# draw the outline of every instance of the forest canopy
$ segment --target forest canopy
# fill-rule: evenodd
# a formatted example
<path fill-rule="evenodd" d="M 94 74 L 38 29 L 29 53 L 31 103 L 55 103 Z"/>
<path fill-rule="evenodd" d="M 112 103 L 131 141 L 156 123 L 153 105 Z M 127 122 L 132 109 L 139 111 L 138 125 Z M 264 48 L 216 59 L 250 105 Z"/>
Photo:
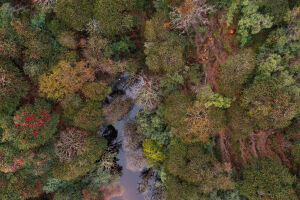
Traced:
<path fill-rule="evenodd" d="M 108 200 L 115 196 L 125 194 L 132 185 L 123 183 L 127 173 L 136 173 L 138 187 L 134 185 L 135 200 L 142 198 L 149 200 L 295 200 L 300 199 L 300 33 L 300 2 L 296 0 L 21 0 L 0 0 L 0 200 Z"/>

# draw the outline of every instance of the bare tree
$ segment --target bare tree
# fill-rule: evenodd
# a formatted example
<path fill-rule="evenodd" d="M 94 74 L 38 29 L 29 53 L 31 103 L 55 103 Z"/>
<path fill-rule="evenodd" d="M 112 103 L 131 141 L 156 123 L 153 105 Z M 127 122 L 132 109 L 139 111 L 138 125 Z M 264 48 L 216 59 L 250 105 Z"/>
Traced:
<path fill-rule="evenodd" d="M 174 8 L 172 12 L 170 13 L 172 18 L 171 24 L 176 28 L 178 29 L 182 29 L 183 31 L 181 32 L 188 32 L 188 30 L 191 26 L 195 27 L 199 25 L 208 25 L 209 21 L 208 18 L 208 14 L 214 10 L 213 7 L 206 4 L 206 0 L 185 0 L 181 5 L 181 6 Z"/>
<path fill-rule="evenodd" d="M 143 73 L 140 74 L 132 78 L 129 83 L 131 85 L 132 90 L 130 92 L 130 97 L 136 99 L 137 104 L 146 106 L 145 107 L 145 108 L 150 109 L 156 109 L 159 104 L 161 100 L 161 97 L 159 93 L 159 81 L 158 77 L 148 76 Z"/>
<path fill-rule="evenodd" d="M 57 2 L 57 0 L 32 0 L 34 4 L 35 3 L 39 5 L 43 8 L 50 8 L 53 4 Z"/>
<path fill-rule="evenodd" d="M 67 128 L 67 129 L 60 132 L 60 137 L 58 141 L 56 142 L 55 147 L 55 153 L 58 157 L 61 162 L 69 162 L 75 155 L 81 151 L 85 144 L 84 139 L 89 133 L 80 129 L 78 129 L 73 127 L 71 128 Z"/>

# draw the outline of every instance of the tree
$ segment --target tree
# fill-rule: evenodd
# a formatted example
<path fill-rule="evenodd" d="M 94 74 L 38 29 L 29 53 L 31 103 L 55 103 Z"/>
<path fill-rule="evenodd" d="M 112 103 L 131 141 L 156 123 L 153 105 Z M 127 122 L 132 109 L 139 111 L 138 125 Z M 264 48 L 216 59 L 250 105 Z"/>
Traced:
<path fill-rule="evenodd" d="M 33 60 L 29 60 L 31 61 L 26 62 L 23 67 L 24 71 L 24 73 L 30 77 L 33 81 L 37 81 L 39 77 L 48 67 L 46 63 L 42 61 Z"/>
<path fill-rule="evenodd" d="M 19 103 L 20 99 L 26 95 L 29 89 L 29 85 L 28 84 L 21 75 L 21 74 L 16 66 L 14 66 L 12 62 L 7 60 L 0 59 L 0 102 L 1 100 L 0 109 L 0 113 L 1 113 L 9 115 L 14 112 Z"/>
<path fill-rule="evenodd" d="M 73 67 L 69 64 L 64 61 L 60 61 L 57 66 L 54 67 L 39 77 L 39 90 L 42 95 L 48 98 L 57 100 L 61 100 L 65 95 L 78 91 L 83 86 L 85 82 L 94 80 L 94 70 L 86 65 L 88 64 L 83 61 L 75 63 L 75 67 Z"/>
<path fill-rule="evenodd" d="M 0 145 L 0 156 L 1 154 L 0 163 L 0 171 L 6 174 L 7 173 L 11 173 L 16 171 L 24 167 L 29 162 L 32 157 L 29 155 L 32 153 L 28 152 L 25 152 L 21 154 L 16 148 L 6 143 Z"/>
<path fill-rule="evenodd" d="M 63 110 L 62 113 L 62 119 L 67 122 L 70 123 L 72 123 L 75 117 L 83 106 L 84 106 L 84 103 L 82 99 L 78 94 L 74 93 L 73 94 L 69 94 L 65 96 L 65 98 L 61 101 L 60 105 L 61 105 Z"/>
<path fill-rule="evenodd" d="M 213 105 L 214 107 L 219 108 L 229 108 L 231 104 L 231 101 L 233 101 L 229 98 L 224 97 L 217 93 L 216 93 L 214 94 L 213 94 L 209 96 L 209 100 L 204 104 L 206 108 L 207 108 Z"/>
<path fill-rule="evenodd" d="M 5 182 L 4 187 L 0 188 L 0 195 L 1 199 L 6 200 L 13 199 L 11 198 L 18 200 L 23 200 L 31 198 L 35 198 L 41 195 L 42 193 L 42 185 L 37 178 L 34 177 L 29 175 L 22 171 L 17 171 L 19 172 L 14 173 L 14 175 L 9 178 L 4 178 L 3 182 Z"/>
<path fill-rule="evenodd" d="M 166 199 L 169 200 L 206 200 L 207 198 L 203 195 L 199 189 L 199 187 L 193 184 L 190 184 L 185 181 L 183 181 L 177 177 L 170 174 L 168 174 L 167 177 L 165 184 L 166 186 Z"/>
<path fill-rule="evenodd" d="M 106 59 L 108 59 L 105 54 L 105 49 L 110 43 L 111 42 L 107 39 L 103 37 L 102 37 L 98 34 L 91 34 L 86 42 L 82 45 L 83 49 L 82 54 L 93 67 L 98 68 L 103 71 L 109 71 L 109 69 L 107 69 L 111 66 L 106 66 L 109 64 L 105 64 L 108 60 Z"/>
<path fill-rule="evenodd" d="M 186 113 L 184 117 L 178 123 L 176 127 L 176 128 L 171 129 L 170 133 L 175 136 L 179 138 L 183 141 L 187 143 L 192 143 L 199 142 L 208 143 L 209 141 L 209 137 L 213 132 L 212 125 L 211 127 L 211 122 L 209 121 L 208 110 L 203 106 L 191 106 L 186 109 Z"/>
<path fill-rule="evenodd" d="M 232 138 L 237 141 L 239 139 L 246 139 L 254 130 L 254 125 L 251 119 L 247 113 L 241 106 L 236 103 L 235 102 L 227 111 L 226 109 L 226 114 L 228 121 L 228 127 L 229 127 Z"/>
<path fill-rule="evenodd" d="M 167 124 L 171 127 L 176 127 L 180 126 L 179 123 L 185 116 L 187 108 L 192 104 L 191 98 L 181 92 L 176 92 L 167 97 L 165 104 L 162 107 L 164 119 Z"/>
<path fill-rule="evenodd" d="M 83 149 L 79 152 L 77 152 L 77 155 L 70 161 L 72 162 L 62 162 L 64 163 L 57 162 L 55 167 L 52 169 L 52 173 L 54 177 L 55 178 L 65 180 L 69 180 L 74 179 L 79 176 L 82 176 L 95 167 L 95 161 L 98 160 L 103 153 L 107 146 L 107 142 L 104 138 L 100 138 L 93 134 L 85 138 L 84 141 L 85 144 Z"/>
<path fill-rule="evenodd" d="M 35 104 L 27 104 L 19 109 L 15 114 L 13 119 L 13 123 L 10 128 L 4 133 L 3 138 L 8 141 L 16 147 L 21 150 L 26 150 L 41 146 L 45 144 L 52 139 L 53 135 L 56 131 L 56 127 L 58 123 L 59 119 L 57 114 L 51 112 L 51 107 L 45 100 L 41 99 L 36 99 Z"/>
<path fill-rule="evenodd" d="M 167 17 L 163 14 L 159 13 L 154 15 L 152 19 L 146 22 L 145 32 L 146 42 L 145 44 L 146 64 L 151 71 L 163 73 L 167 73 L 171 74 L 171 72 L 177 72 L 181 68 L 182 68 L 184 64 L 183 57 L 184 46 L 182 40 L 179 36 L 174 33 L 170 33 L 164 26 L 165 23 L 167 23 Z"/>
<path fill-rule="evenodd" d="M 136 117 L 137 133 L 144 135 L 146 138 L 150 138 L 151 140 L 156 142 L 160 145 L 167 145 L 169 142 L 169 136 L 166 129 L 165 125 L 163 123 L 162 118 L 158 115 L 147 110 L 143 110 L 138 113 Z"/>
<path fill-rule="evenodd" d="M 168 29 L 163 25 L 168 23 L 168 18 L 166 14 L 160 12 L 156 12 L 150 20 L 146 21 L 146 25 L 144 34 L 147 41 L 149 42 L 153 42 L 164 41 L 168 39 L 170 32 L 169 34 Z"/>
<path fill-rule="evenodd" d="M 190 27 L 196 27 L 200 25 L 208 25 L 209 21 L 208 16 L 210 12 L 214 11 L 213 7 L 209 5 L 206 4 L 206 0 L 186 0 L 178 7 L 174 8 L 172 12 L 170 13 L 173 19 L 172 18 L 172 23 L 176 29 L 177 28 L 183 30 L 183 32 L 188 32 Z"/>
<path fill-rule="evenodd" d="M 11 5 L 8 3 L 4 3 L 0 8 L 0 57 L 3 57 L 8 58 L 6 57 L 14 58 L 18 58 L 20 53 L 20 48 L 19 50 L 20 45 L 20 41 L 18 39 L 17 34 L 11 24 L 12 23 L 14 19 Z"/>
<path fill-rule="evenodd" d="M 99 102 L 95 102 L 90 100 L 86 102 L 85 103 L 85 104 L 78 112 L 76 116 L 73 116 L 74 124 L 76 126 L 80 127 L 89 131 L 95 132 L 103 122 L 101 107 L 101 103 Z"/>
<path fill-rule="evenodd" d="M 93 16 L 93 12 L 94 4 L 95 0 L 61 0 L 56 3 L 54 7 L 54 11 L 58 19 L 60 20 L 67 25 L 67 26 L 76 30 L 82 30 L 84 27 L 89 21 Z"/>
<path fill-rule="evenodd" d="M 166 167 L 170 173 L 190 183 L 198 185 L 201 192 L 207 193 L 211 192 L 216 189 L 220 189 L 224 190 L 233 189 L 234 186 L 225 167 L 214 158 L 213 156 L 206 153 L 199 143 L 191 144 L 187 145 L 177 139 L 173 139 L 169 148 L 169 153 L 167 159 L 165 163 Z"/>
<path fill-rule="evenodd" d="M 81 91 L 85 96 L 85 97 L 90 99 L 93 101 L 100 101 L 105 99 L 112 91 L 111 87 L 105 82 L 104 81 L 101 81 L 97 82 L 89 82 L 84 85 Z"/>
<path fill-rule="evenodd" d="M 84 139 L 89 133 L 85 131 L 78 129 L 71 127 L 73 128 L 67 128 L 67 129 L 60 132 L 60 136 L 58 141 L 56 142 L 55 147 L 55 152 L 61 163 L 62 162 L 70 162 L 73 157 L 76 156 L 78 152 L 82 151 L 83 148 L 85 144 Z"/>
<path fill-rule="evenodd" d="M 218 84 L 219 92 L 224 96 L 232 98 L 239 94 L 243 88 L 244 85 L 250 77 L 250 76 L 253 72 L 255 66 L 255 62 L 253 54 L 253 52 L 251 49 L 247 49 L 242 52 L 235 55 L 229 56 L 226 60 L 225 64 L 221 65 L 220 70 L 220 75 L 218 80 Z"/>
<path fill-rule="evenodd" d="M 99 27 L 100 30 L 103 35 L 109 38 L 113 38 L 114 36 L 122 34 L 131 29 L 134 25 L 134 19 L 132 13 L 133 10 L 136 4 L 136 0 L 119 0 L 111 1 L 103 0 L 99 0 L 95 3 L 94 10 L 94 17 L 98 23 Z"/>
<path fill-rule="evenodd" d="M 241 15 L 238 21 L 238 28 L 237 32 L 239 35 L 238 39 L 241 41 L 241 45 L 243 46 L 248 43 L 249 43 L 251 39 L 251 35 L 259 33 L 262 29 L 271 28 L 274 23 L 274 17 L 269 13 L 263 13 L 262 11 L 262 7 L 267 5 L 269 7 L 267 4 L 262 4 L 261 1 L 255 0 L 244 0 L 236 2 L 234 0 L 229 7 L 229 11 L 227 15 L 227 21 L 230 25 L 235 12 L 241 11 Z"/>
<path fill-rule="evenodd" d="M 241 172 L 241 179 L 238 179 L 237 186 L 241 194 L 248 198 L 250 200 L 270 199 L 274 200 L 297 199 L 294 191 L 292 186 L 295 181 L 295 177 L 291 176 L 288 169 L 282 165 L 280 161 L 276 160 L 266 159 L 259 160 L 254 158 L 249 165 L 244 166 Z"/>
<path fill-rule="evenodd" d="M 63 31 L 65 32 L 61 32 L 58 37 L 57 40 L 61 45 L 67 48 L 72 49 L 76 49 L 77 45 L 75 34 L 74 32 L 68 31 Z"/>
<path fill-rule="evenodd" d="M 291 120 L 296 116 L 299 111 L 297 109 L 297 102 L 299 102 L 299 87 L 295 86 L 295 82 L 286 72 L 282 72 L 279 77 L 258 77 L 250 87 L 244 91 L 242 100 L 241 105 L 247 110 L 250 117 L 254 120 L 256 125 L 260 128 L 266 129 L 269 128 L 283 128 L 289 125 Z"/>
<path fill-rule="evenodd" d="M 159 163 L 164 161 L 165 159 L 165 155 L 162 148 L 162 145 L 158 145 L 155 141 L 154 143 L 151 139 L 145 139 L 143 142 L 142 146 L 143 146 L 144 153 L 146 157 L 148 162 L 155 165 Z"/>
<path fill-rule="evenodd" d="M 156 109 L 159 105 L 161 100 L 161 96 L 159 93 L 159 79 L 156 77 L 151 77 L 144 75 L 146 74 L 142 74 L 137 76 L 137 86 L 138 90 L 135 95 L 134 93 L 134 97 L 136 100 L 137 104 L 145 106 L 145 108 L 149 109 L 150 110 Z"/>
<path fill-rule="evenodd" d="M 231 191 L 216 191 L 212 192 L 209 196 L 209 200 L 241 200 L 241 198 L 238 191 L 237 190 L 233 190 Z"/>
<path fill-rule="evenodd" d="M 176 72 L 180 70 L 184 65 L 183 56 L 184 47 L 181 43 L 179 38 L 178 37 L 174 35 L 170 35 L 170 36 L 166 41 L 156 42 L 150 42 L 146 44 L 145 55 L 146 53 L 146 64 L 150 70 L 159 73 L 167 73 Z"/>

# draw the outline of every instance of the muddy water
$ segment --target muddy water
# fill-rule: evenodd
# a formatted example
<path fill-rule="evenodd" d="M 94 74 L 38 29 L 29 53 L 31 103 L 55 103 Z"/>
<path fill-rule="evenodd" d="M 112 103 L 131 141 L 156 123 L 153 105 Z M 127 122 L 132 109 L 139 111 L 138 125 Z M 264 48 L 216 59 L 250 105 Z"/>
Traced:
<path fill-rule="evenodd" d="M 112 200 L 144 200 L 144 195 L 138 193 L 138 183 L 140 179 L 139 174 L 140 176 L 140 171 L 133 171 L 127 168 L 126 157 L 126 151 L 124 151 L 123 145 L 122 143 L 122 148 L 119 153 L 117 157 L 119 159 L 118 164 L 122 166 L 123 167 L 122 171 L 122 175 L 120 178 L 120 183 L 119 183 L 123 191 L 122 196 L 114 197 L 110 199 Z M 134 104 L 131 110 L 119 121 L 115 124 L 114 123 L 114 128 L 118 131 L 118 135 L 117 140 L 119 141 L 123 141 L 123 129 L 126 124 L 135 118 L 136 114 L 142 109 L 142 107 L 135 104 Z"/>

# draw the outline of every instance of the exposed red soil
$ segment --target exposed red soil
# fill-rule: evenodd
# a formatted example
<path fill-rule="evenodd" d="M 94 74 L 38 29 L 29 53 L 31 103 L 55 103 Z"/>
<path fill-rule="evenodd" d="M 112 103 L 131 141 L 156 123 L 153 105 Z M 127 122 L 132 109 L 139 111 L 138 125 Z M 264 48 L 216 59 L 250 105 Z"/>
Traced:
<path fill-rule="evenodd" d="M 231 54 L 233 54 L 238 51 L 239 47 L 236 41 L 235 37 L 236 37 L 234 33 L 235 27 L 234 25 L 228 26 L 226 22 L 222 19 L 224 15 L 224 12 L 222 12 L 210 18 L 209 26 L 206 27 L 206 31 L 202 34 L 196 33 L 195 38 L 195 42 L 197 50 L 197 56 L 198 60 L 203 66 L 205 70 L 206 74 L 206 82 L 211 86 L 213 90 L 217 91 L 217 81 L 219 66 L 225 63 L 226 58 Z"/>
<path fill-rule="evenodd" d="M 219 132 L 219 139 L 220 147 L 222 158 L 222 162 L 225 163 L 231 167 L 232 167 L 230 151 L 229 152 L 230 145 L 228 137 L 226 134 L 226 133 L 225 129 L 221 129 Z"/>

